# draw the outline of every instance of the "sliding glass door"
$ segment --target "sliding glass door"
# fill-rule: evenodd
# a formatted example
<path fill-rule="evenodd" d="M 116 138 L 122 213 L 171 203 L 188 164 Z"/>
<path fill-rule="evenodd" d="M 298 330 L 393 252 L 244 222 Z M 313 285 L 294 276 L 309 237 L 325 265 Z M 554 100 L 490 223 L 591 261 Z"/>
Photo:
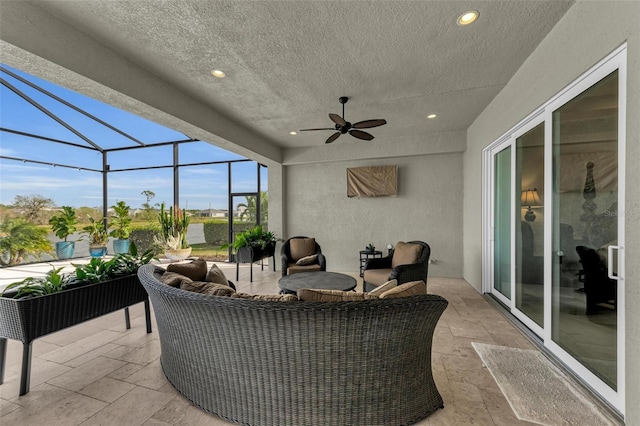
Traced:
<path fill-rule="evenodd" d="M 515 137 L 516 154 L 515 159 L 515 192 L 517 196 L 514 201 L 516 205 L 515 229 L 516 243 L 515 249 L 516 263 L 514 308 L 535 325 L 526 324 L 539 334 L 539 328 L 543 327 L 544 313 L 544 214 L 543 206 L 544 192 L 544 123 L 541 122 L 531 129 Z"/>
<path fill-rule="evenodd" d="M 494 270 L 493 285 L 492 292 L 506 304 L 511 299 L 511 208 L 512 204 L 511 189 L 511 147 L 506 147 L 495 154 L 494 193 Z"/>
<path fill-rule="evenodd" d="M 618 71 L 614 71 L 603 79 L 560 107 L 553 111 L 553 133 L 552 144 L 554 165 L 553 240 L 552 307 L 552 339 L 565 351 L 614 390 L 617 390 L 617 304 L 618 282 L 616 257 L 619 238 L 618 231 L 619 200 L 618 161 Z"/>
<path fill-rule="evenodd" d="M 506 306 L 516 318 L 532 331 L 555 356 L 620 411 L 624 413 L 624 261 L 624 223 L 619 219 L 624 211 L 624 154 L 626 50 L 621 49 L 566 88 L 485 150 L 485 190 L 487 195 L 485 245 L 490 254 L 485 258 L 490 271 L 485 276 L 484 288 Z"/>

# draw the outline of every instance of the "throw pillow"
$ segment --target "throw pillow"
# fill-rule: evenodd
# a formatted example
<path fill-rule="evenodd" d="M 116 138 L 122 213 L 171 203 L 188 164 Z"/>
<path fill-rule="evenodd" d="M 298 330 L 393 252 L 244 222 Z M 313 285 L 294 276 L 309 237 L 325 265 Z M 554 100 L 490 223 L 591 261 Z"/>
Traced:
<path fill-rule="evenodd" d="M 401 242 L 397 242 L 395 246 L 391 264 L 391 267 L 394 268 L 400 265 L 412 264 L 416 263 L 422 251 L 422 246 L 418 244 L 407 243 Z"/>
<path fill-rule="evenodd" d="M 220 283 L 218 284 L 230 285 L 228 280 L 221 269 L 215 264 L 213 264 L 206 274 L 205 281 L 209 282 Z"/>
<path fill-rule="evenodd" d="M 397 287 L 397 281 L 398 280 L 395 279 L 388 281 L 372 290 L 367 294 L 379 296 L 386 291 L 394 288 Z"/>
<path fill-rule="evenodd" d="M 193 281 L 186 276 L 173 272 L 166 272 L 160 277 L 160 281 L 164 283 L 173 287 L 180 287 L 183 282 L 189 283 Z"/>
<path fill-rule="evenodd" d="M 290 256 L 293 261 L 296 261 L 301 258 L 315 254 L 316 251 L 315 246 L 315 238 L 294 238 L 289 240 L 290 250 Z"/>
<path fill-rule="evenodd" d="M 356 301 L 370 299 L 376 299 L 378 296 L 372 296 L 368 293 L 359 293 L 351 291 L 330 290 L 324 289 L 299 289 L 297 292 L 298 299 L 301 301 L 318 302 Z"/>
<path fill-rule="evenodd" d="M 189 278 L 194 281 L 204 281 L 207 274 L 207 265 L 206 260 L 202 258 L 198 258 L 190 263 L 172 263 L 167 266 L 167 271 L 171 272 L 175 272 L 185 276 Z"/>
<path fill-rule="evenodd" d="M 423 294 L 427 294 L 426 284 L 423 281 L 419 280 L 406 283 L 389 290 L 379 295 L 380 298 L 399 298 L 406 297 Z"/>
<path fill-rule="evenodd" d="M 319 255 L 315 254 L 314 255 L 306 256 L 299 259 L 296 263 L 296 265 L 302 266 L 309 265 L 316 263 L 317 263 L 318 256 Z"/>
<path fill-rule="evenodd" d="M 207 295 L 225 296 L 229 296 L 235 292 L 229 286 L 217 283 L 200 281 L 192 281 L 190 282 L 183 282 L 179 287 L 184 290 Z"/>
<path fill-rule="evenodd" d="M 244 293 L 235 293 L 231 295 L 231 298 L 247 299 L 254 300 L 259 300 L 272 301 L 285 302 L 298 301 L 297 295 L 289 294 L 265 295 L 255 295 Z"/>

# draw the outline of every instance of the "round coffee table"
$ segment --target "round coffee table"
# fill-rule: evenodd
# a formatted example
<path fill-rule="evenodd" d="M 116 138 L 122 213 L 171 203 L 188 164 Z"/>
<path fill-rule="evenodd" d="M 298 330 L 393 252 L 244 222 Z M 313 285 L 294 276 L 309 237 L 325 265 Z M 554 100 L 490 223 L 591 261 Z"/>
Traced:
<path fill-rule="evenodd" d="M 280 279 L 278 283 L 281 294 L 297 294 L 297 290 L 302 288 L 313 289 L 324 289 L 348 291 L 354 290 L 356 286 L 356 279 L 348 275 L 334 272 L 303 272 L 285 276 Z"/>

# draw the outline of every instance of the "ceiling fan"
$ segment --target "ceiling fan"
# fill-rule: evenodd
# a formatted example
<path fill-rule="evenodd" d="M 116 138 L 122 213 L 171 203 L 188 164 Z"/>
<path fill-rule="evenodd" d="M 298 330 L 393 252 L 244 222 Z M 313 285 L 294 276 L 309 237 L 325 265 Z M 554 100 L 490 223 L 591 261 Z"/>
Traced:
<path fill-rule="evenodd" d="M 348 133 L 357 138 L 365 140 L 371 140 L 375 137 L 369 133 L 357 129 L 362 129 L 371 128 L 383 125 L 387 123 L 385 119 L 378 119 L 366 120 L 354 123 L 347 122 L 344 118 L 344 104 L 348 101 L 348 97 L 344 96 L 339 98 L 339 101 L 342 105 L 343 110 L 341 118 L 339 115 L 330 113 L 329 117 L 335 124 L 335 126 L 330 128 L 324 128 L 302 129 L 300 131 L 332 130 L 337 131 L 327 139 L 325 143 L 331 143 L 337 139 L 340 135 Z"/>

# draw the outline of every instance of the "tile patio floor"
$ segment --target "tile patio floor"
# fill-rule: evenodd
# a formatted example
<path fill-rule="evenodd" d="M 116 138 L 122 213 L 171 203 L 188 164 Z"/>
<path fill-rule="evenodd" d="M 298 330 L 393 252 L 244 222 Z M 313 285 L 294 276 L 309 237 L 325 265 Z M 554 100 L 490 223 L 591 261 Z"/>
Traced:
<path fill-rule="evenodd" d="M 22 397 L 18 396 L 22 343 L 9 339 L 5 383 L 0 386 L 0 425 L 161 425 L 165 424 L 216 425 L 231 424 L 197 408 L 176 392 L 163 375 L 159 362 L 160 346 L 153 313 L 153 333 L 145 333 L 143 304 L 131 307 L 132 329 L 125 330 L 123 311 L 116 312 L 38 339 L 34 342 L 30 393 Z M 535 349 L 529 340 L 498 311 L 462 279 L 429 277 L 428 292 L 444 296 L 450 302 L 438 325 L 434 339 L 433 368 L 436 382 L 446 405 L 418 425 L 495 425 L 506 426 L 533 424 L 518 420 L 489 372 L 482 364 L 470 342 L 480 342 L 527 349 Z M 277 283 L 280 273 L 254 267 L 254 282 L 249 284 L 249 269 L 247 265 L 241 266 L 240 280 L 235 280 L 235 264 L 218 264 L 234 282 L 239 291 L 258 294 L 272 294 L 278 291 Z M 356 273 L 350 273 L 358 279 L 358 291 L 363 283 Z"/>

